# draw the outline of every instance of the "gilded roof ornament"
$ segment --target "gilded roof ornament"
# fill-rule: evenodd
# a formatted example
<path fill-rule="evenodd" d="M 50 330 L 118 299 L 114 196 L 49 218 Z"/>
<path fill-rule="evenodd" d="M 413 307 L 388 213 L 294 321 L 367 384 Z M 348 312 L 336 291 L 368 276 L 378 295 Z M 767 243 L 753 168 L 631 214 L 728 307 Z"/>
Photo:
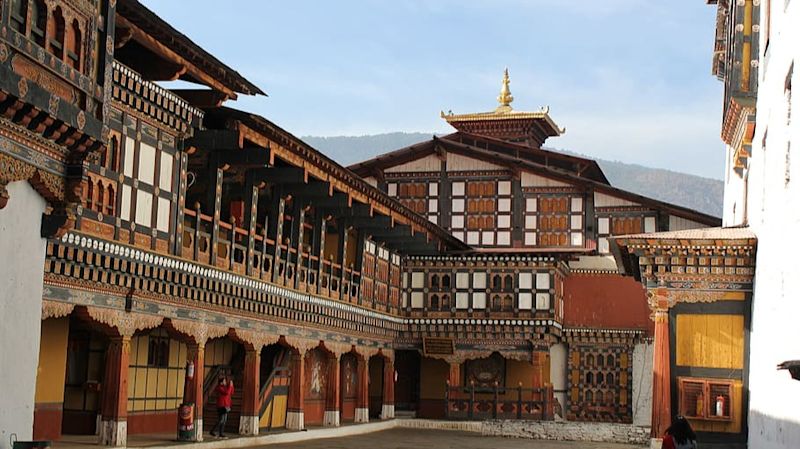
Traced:
<path fill-rule="evenodd" d="M 512 109 L 510 105 L 513 102 L 514 98 L 510 91 L 510 86 L 509 88 L 510 81 L 509 77 L 508 68 L 504 69 L 504 73 L 501 90 L 499 95 L 497 99 L 500 105 L 498 106 L 497 111 L 509 111 Z"/>

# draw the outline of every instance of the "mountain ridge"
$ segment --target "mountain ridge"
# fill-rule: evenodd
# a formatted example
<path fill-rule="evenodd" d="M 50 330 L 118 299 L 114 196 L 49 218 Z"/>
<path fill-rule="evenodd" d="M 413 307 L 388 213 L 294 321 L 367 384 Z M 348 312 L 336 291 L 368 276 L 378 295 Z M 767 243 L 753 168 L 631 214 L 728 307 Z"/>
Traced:
<path fill-rule="evenodd" d="M 722 215 L 723 181 L 666 169 L 647 167 L 642 165 L 598 158 L 567 150 L 547 148 L 549 150 L 596 160 L 605 174 L 612 186 L 658 200 L 685 207 L 718 217 Z M 430 139 L 436 133 L 419 133 L 393 132 L 388 133 L 354 136 L 303 136 L 303 140 L 339 163 L 346 166 L 372 158 L 378 155 Z"/>

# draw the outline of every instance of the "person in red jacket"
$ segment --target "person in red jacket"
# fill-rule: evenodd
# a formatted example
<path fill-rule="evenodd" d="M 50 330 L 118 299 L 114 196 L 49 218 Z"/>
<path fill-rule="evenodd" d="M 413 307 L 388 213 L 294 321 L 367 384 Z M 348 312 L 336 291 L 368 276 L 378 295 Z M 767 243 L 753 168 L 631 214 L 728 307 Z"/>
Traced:
<path fill-rule="evenodd" d="M 662 441 L 662 449 L 697 449 L 696 435 L 686 418 L 682 416 L 676 416 L 671 425 L 667 430 Z"/>
<path fill-rule="evenodd" d="M 218 414 L 218 423 L 210 432 L 212 436 L 217 436 L 224 438 L 224 430 L 227 420 L 228 413 L 230 412 L 232 404 L 232 396 L 234 392 L 234 387 L 233 380 L 223 375 L 218 378 L 218 384 L 216 388 L 217 398 L 216 402 Z"/>

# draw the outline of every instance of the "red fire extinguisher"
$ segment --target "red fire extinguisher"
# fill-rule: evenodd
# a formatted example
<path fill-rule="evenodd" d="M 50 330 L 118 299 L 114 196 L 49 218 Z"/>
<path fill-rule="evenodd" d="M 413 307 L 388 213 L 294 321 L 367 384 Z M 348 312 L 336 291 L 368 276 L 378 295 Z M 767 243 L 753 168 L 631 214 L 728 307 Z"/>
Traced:
<path fill-rule="evenodd" d="M 715 407 L 715 414 L 717 417 L 721 417 L 725 416 L 725 397 L 721 395 L 716 396 Z"/>

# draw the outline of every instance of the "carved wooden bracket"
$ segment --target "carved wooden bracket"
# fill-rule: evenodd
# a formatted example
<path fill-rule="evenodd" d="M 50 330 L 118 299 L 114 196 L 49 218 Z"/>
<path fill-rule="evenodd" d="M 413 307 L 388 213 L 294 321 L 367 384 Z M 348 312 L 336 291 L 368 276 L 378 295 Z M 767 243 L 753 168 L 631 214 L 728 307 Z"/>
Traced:
<path fill-rule="evenodd" d="M 42 315 L 41 319 L 45 320 L 49 318 L 59 318 L 67 316 L 74 310 L 76 304 L 47 300 L 42 300 Z"/>
<path fill-rule="evenodd" d="M 267 333 L 262 331 L 253 330 L 235 329 L 232 329 L 233 336 L 238 339 L 251 345 L 256 351 L 260 351 L 264 347 L 270 344 L 278 343 L 280 337 L 277 335 Z"/>
<path fill-rule="evenodd" d="M 293 336 L 282 335 L 281 338 L 284 342 L 293 348 L 297 350 L 299 354 L 303 355 L 309 350 L 315 348 L 319 345 L 319 340 L 311 340 L 299 337 Z"/>
<path fill-rule="evenodd" d="M 192 338 L 196 344 L 204 347 L 208 340 L 223 337 L 229 333 L 229 328 L 224 326 L 209 324 L 204 321 L 197 321 L 178 319 L 168 319 L 169 325 L 176 331 Z"/>
<path fill-rule="evenodd" d="M 127 312 L 117 309 L 103 308 L 91 306 L 86 306 L 87 313 L 91 318 L 100 323 L 116 328 L 120 336 L 129 337 L 133 336 L 136 331 L 155 328 L 161 325 L 164 319 L 163 317 L 155 315 L 150 315 L 132 312 Z"/>

